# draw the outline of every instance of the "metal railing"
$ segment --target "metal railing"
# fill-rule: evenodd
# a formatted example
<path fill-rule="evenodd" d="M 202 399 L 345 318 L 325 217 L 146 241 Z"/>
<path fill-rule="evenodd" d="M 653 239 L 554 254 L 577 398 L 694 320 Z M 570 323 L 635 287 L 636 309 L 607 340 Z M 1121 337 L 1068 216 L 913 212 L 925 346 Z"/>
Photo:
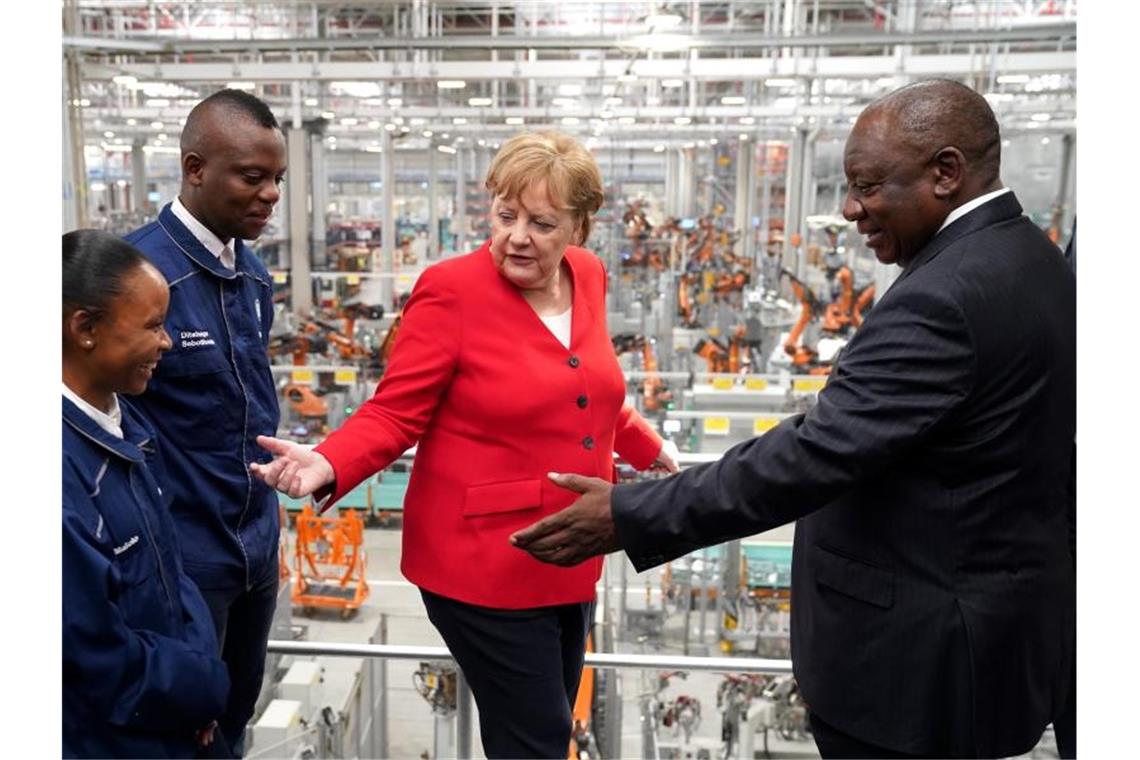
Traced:
<path fill-rule="evenodd" d="M 586 653 L 585 666 L 601 668 L 632 668 L 735 673 L 790 674 L 793 668 L 790 660 L 736 657 L 700 657 L 677 655 L 653 655 L 628 653 Z M 454 660 L 446 647 L 271 640 L 268 643 L 268 652 L 295 655 L 311 655 L 369 657 L 400 660 Z"/>

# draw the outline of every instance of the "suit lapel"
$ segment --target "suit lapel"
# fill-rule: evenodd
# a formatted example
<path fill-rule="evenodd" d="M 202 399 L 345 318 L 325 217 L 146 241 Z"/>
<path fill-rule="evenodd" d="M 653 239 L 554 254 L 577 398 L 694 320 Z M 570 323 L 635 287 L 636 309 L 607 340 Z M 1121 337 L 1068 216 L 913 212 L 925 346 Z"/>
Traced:
<path fill-rule="evenodd" d="M 901 281 L 923 265 L 936 258 L 938 254 L 954 243 L 970 234 L 1021 215 L 1023 210 L 1012 191 L 985 203 L 956 220 L 932 238 L 919 252 L 898 278 Z"/>

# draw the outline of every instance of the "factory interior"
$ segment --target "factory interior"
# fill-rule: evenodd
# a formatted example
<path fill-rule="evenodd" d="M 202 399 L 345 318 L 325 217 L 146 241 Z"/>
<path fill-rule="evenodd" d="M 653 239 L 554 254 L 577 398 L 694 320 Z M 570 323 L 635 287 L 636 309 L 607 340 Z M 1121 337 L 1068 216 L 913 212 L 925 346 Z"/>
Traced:
<path fill-rule="evenodd" d="M 901 270 L 880 263 L 842 212 L 845 193 L 844 144 L 857 115 L 873 100 L 907 83 L 936 76 L 961 81 L 986 96 L 1001 126 L 1002 182 L 1015 191 L 1028 217 L 1063 251 L 1073 234 L 1077 209 L 1077 0 L 700 0 L 657 2 L 502 0 L 208 0 L 63 0 L 62 31 L 64 230 L 93 226 L 122 236 L 153 220 L 180 190 L 180 131 L 192 106 L 221 87 L 249 91 L 270 105 L 285 134 L 289 167 L 269 226 L 250 246 L 272 275 L 274 311 L 268 354 L 282 412 L 277 436 L 312 445 L 337 428 L 376 391 L 400 325 L 401 309 L 425 267 L 478 248 L 489 235 L 489 196 L 482 182 L 501 143 L 521 131 L 554 129 L 574 136 L 594 154 L 605 181 L 605 199 L 586 242 L 608 272 L 606 322 L 626 383 L 627 401 L 680 452 L 680 467 L 716 460 L 727 449 L 811 408 L 837 357 Z M 281 497 L 280 590 L 265 679 L 244 747 L 248 758 L 484 758 L 470 693 L 426 615 L 418 591 L 399 570 L 403 501 L 415 459 L 414 447 L 318 517 L 310 500 Z M 575 709 L 571 758 L 819 758 L 789 661 L 792 524 L 697 552 L 640 574 L 620 551 L 605 558 L 590 651 L 627 658 L 586 668 Z M 386 658 L 336 652 L 338 646 L 395 646 Z M 1050 727 L 1028 758 L 1059 757 Z M 618 462 L 618 480 L 662 477 Z M 731 659 L 769 665 L 732 671 Z"/>

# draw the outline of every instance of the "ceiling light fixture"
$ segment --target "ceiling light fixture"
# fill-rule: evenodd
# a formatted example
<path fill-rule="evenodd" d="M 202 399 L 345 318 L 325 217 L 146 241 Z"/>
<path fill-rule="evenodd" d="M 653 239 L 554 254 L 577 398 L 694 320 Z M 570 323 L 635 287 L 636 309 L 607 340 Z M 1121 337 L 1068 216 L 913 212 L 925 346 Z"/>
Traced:
<path fill-rule="evenodd" d="M 438 80 L 436 84 L 438 89 L 462 89 L 466 87 L 466 82 L 463 80 Z"/>
<path fill-rule="evenodd" d="M 440 152 L 448 154 L 456 154 L 457 150 L 453 147 L 448 145 L 439 145 L 437 149 Z"/>
<path fill-rule="evenodd" d="M 742 96 L 722 96 L 721 101 L 722 105 L 744 105 L 746 102 L 746 98 Z"/>
<path fill-rule="evenodd" d="M 468 100 L 469 105 L 473 107 L 484 107 L 492 105 L 493 100 L 489 97 L 473 97 Z"/>
<path fill-rule="evenodd" d="M 521 117 L 507 117 L 504 122 L 509 125 L 523 125 L 526 121 Z"/>

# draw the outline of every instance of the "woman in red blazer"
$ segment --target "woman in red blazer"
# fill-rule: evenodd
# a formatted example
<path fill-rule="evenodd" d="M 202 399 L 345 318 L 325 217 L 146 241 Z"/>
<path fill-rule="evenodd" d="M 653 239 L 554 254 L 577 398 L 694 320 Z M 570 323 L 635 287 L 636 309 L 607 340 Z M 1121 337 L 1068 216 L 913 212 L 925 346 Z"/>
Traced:
<path fill-rule="evenodd" d="M 485 184 L 492 195 L 491 238 L 474 252 L 433 265 L 422 273 L 405 308 L 392 357 L 373 398 L 315 449 L 268 437 L 258 441 L 277 458 L 253 471 L 271 486 L 296 498 L 313 493 L 328 506 L 418 442 L 417 454 L 404 506 L 402 573 L 421 589 L 426 609 L 464 672 L 479 708 L 482 738 L 487 757 L 565 757 L 602 557 L 566 569 L 544 564 L 508 543 L 511 533 L 569 505 L 576 495 L 549 482 L 549 472 L 577 472 L 613 480 L 615 451 L 640 470 L 655 465 L 677 469 L 659 437 L 625 401 L 625 384 L 606 327 L 606 272 L 597 256 L 570 243 L 584 241 L 603 197 L 601 176 L 594 158 L 570 136 L 547 133 L 519 135 L 505 143 L 491 165 Z"/>

